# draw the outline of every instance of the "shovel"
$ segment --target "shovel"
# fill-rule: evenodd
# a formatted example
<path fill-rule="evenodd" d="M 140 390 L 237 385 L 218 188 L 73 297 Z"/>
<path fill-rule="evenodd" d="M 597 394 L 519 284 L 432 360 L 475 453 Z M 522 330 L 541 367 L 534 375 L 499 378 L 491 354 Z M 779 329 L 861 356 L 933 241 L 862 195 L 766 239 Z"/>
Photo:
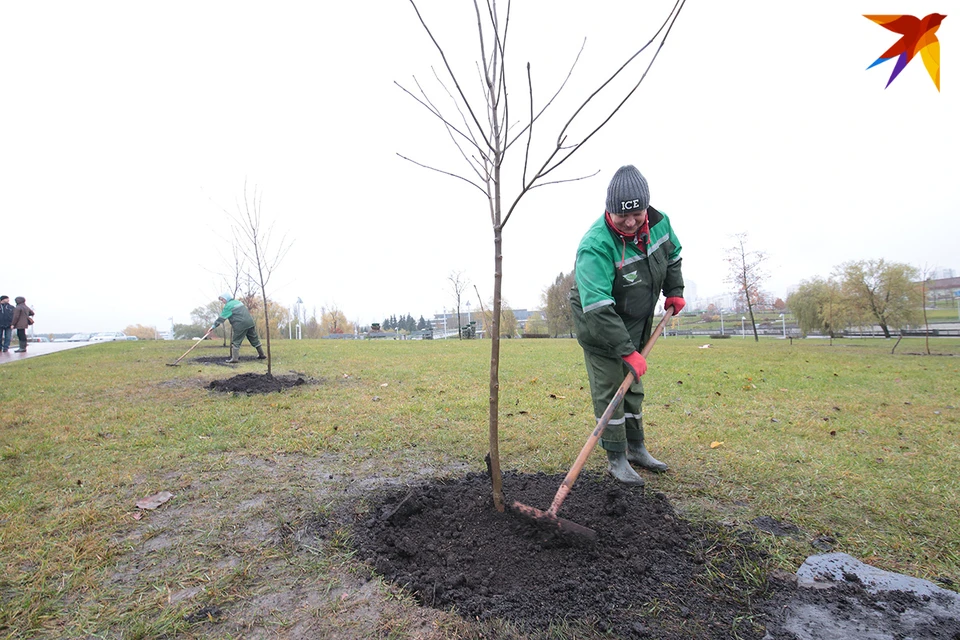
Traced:
<path fill-rule="evenodd" d="M 195 348 L 204 340 L 206 339 L 213 329 L 212 328 L 207 330 L 207 332 L 191 347 L 173 363 L 165 363 L 169 366 L 179 366 L 179 362 L 184 358 Z"/>
<path fill-rule="evenodd" d="M 574 522 L 557 516 L 557 512 L 571 490 L 587 459 L 600 439 L 613 413 L 622 401 L 634 378 L 632 371 L 626 377 L 601 417 L 559 488 L 548 510 L 544 511 L 516 501 L 511 505 L 511 511 L 531 519 L 537 523 L 546 525 L 551 528 L 556 527 L 560 533 L 578 536 L 592 542 L 597 538 L 596 531 Z M 640 354 L 646 358 L 673 313 L 673 307 L 665 310 L 664 316 L 652 333 Z"/>

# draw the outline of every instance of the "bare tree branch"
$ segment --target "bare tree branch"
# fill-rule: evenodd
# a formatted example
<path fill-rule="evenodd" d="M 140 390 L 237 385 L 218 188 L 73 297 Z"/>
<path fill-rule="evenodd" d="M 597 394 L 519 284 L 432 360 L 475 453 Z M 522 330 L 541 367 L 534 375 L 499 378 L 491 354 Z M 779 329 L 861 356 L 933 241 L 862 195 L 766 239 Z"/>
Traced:
<path fill-rule="evenodd" d="M 402 154 L 397 153 L 398 156 L 407 161 L 427 169 L 461 180 L 478 189 L 485 194 L 487 193 L 484 187 L 481 186 L 462 176 L 424 164 L 402 155 Z"/>
<path fill-rule="evenodd" d="M 471 143 L 478 153 L 482 160 L 475 158 L 471 159 L 457 140 L 449 126 L 448 131 L 452 141 L 457 147 L 461 154 L 477 175 L 481 180 L 485 180 L 485 167 L 489 164 L 489 159 L 486 152 L 476 139 L 458 100 L 453 95 L 442 81 L 434 73 L 436 80 L 445 91 L 450 99 L 451 102 L 457 110 L 465 127 Z M 428 97 L 418 82 L 418 87 L 423 93 L 424 99 L 429 101 Z"/>
<path fill-rule="evenodd" d="M 594 91 L 574 113 L 558 134 L 557 146 L 559 150 L 566 137 L 566 132 L 572 123 L 587 105 L 643 52 L 654 42 L 666 26 L 667 30 L 655 53 L 638 81 L 622 100 L 598 126 L 586 136 L 563 158 L 554 165 L 538 175 L 545 175 L 555 169 L 568 159 L 570 155 L 605 126 L 635 92 L 642 83 L 666 42 L 668 36 L 686 0 L 677 0 L 670 14 L 648 43 L 627 60 L 621 67 Z"/>
<path fill-rule="evenodd" d="M 431 101 L 415 76 L 413 78 L 415 84 L 423 97 L 422 99 L 409 90 L 398 82 L 394 81 L 395 85 L 420 104 L 443 123 L 445 127 L 451 130 L 475 147 L 478 153 L 483 154 L 484 152 L 483 146 L 479 144 L 473 136 L 472 128 L 460 108 L 459 103 L 443 82 L 439 78 L 436 74 L 435 69 L 431 68 L 438 83 L 450 97 L 455 106 L 461 113 L 461 117 L 464 122 L 467 133 L 461 130 L 446 119 L 442 114 L 438 107 Z M 455 144 L 460 145 L 455 140 Z"/>
<path fill-rule="evenodd" d="M 484 131 L 470 105 L 469 101 L 464 94 L 455 74 L 452 69 L 444 51 L 423 19 L 414 0 L 409 0 L 414 9 L 421 24 L 436 48 L 449 74 L 455 85 L 460 96 L 467 108 L 478 130 Z M 490 141 L 485 138 L 485 142 L 489 147 Z"/>
<path fill-rule="evenodd" d="M 508 149 L 531 128 L 533 123 L 540 118 L 559 96 L 572 76 L 574 70 L 584 50 L 586 43 L 586 38 L 583 43 L 568 71 L 566 76 L 554 94 L 541 108 L 534 117 L 533 112 L 533 98 L 531 73 L 531 65 L 527 63 L 527 69 L 530 104 L 530 122 L 521 129 L 513 139 L 508 141 L 507 146 Z M 523 174 L 526 183 L 526 168 Z"/>
<path fill-rule="evenodd" d="M 529 181 L 524 181 L 520 192 L 511 204 L 501 224 L 505 225 L 522 198 L 534 185 L 539 180 L 558 168 L 608 123 L 636 91 L 645 78 L 660 52 L 686 0 L 678 0 L 670 14 L 648 43 L 635 53 L 576 109 L 574 113 L 562 128 L 558 136 L 555 150 L 547 156 L 540 169 Z M 566 132 L 583 109 L 635 59 L 652 44 L 668 24 L 670 24 L 656 52 L 636 84 L 602 122 L 580 141 L 565 147 Z M 555 157 L 563 150 L 567 150 L 558 161 L 553 162 Z"/>

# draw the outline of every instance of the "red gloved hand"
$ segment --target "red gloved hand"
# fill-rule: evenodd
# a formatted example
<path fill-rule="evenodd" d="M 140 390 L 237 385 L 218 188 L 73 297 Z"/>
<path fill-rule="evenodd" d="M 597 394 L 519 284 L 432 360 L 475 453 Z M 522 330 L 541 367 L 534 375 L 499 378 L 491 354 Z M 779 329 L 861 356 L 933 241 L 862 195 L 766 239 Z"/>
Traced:
<path fill-rule="evenodd" d="M 681 297 L 667 297 L 664 304 L 664 308 L 673 307 L 674 311 L 674 315 L 678 315 L 685 306 L 685 300 Z"/>
<path fill-rule="evenodd" d="M 636 351 L 633 352 L 633 353 L 627 356 L 622 356 L 622 358 L 633 373 L 636 379 L 639 380 L 640 376 L 644 375 L 647 369 L 646 361 L 643 355 Z"/>

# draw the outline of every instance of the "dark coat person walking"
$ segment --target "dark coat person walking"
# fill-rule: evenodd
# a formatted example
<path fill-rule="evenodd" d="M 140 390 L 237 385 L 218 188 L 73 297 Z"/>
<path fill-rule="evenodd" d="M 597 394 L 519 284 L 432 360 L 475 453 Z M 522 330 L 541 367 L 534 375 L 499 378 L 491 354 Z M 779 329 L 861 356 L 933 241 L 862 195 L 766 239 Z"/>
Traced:
<path fill-rule="evenodd" d="M 15 299 L 16 305 L 13 316 L 12 325 L 17 331 L 19 347 L 15 352 L 27 352 L 27 339 L 26 330 L 33 322 L 34 311 L 27 306 L 25 298 L 18 295 Z"/>
<path fill-rule="evenodd" d="M 644 390 L 641 379 L 647 368 L 641 349 L 652 334 L 654 312 L 661 293 L 666 296 L 664 307 L 679 313 L 684 305 L 680 254 L 681 246 L 666 214 L 650 206 L 650 192 L 646 179 L 633 165 L 619 168 L 608 185 L 605 214 L 593 223 L 579 243 L 575 265 L 575 285 L 571 290 L 570 299 L 579 343 L 583 349 L 595 414 L 599 420 L 629 372 L 636 378 L 609 421 L 600 442 L 608 457 L 608 473 L 625 484 L 642 485 L 644 481 L 629 463 L 658 472 L 666 471 L 668 466 L 653 457 L 646 449 L 642 409 Z"/>
<path fill-rule="evenodd" d="M 0 298 L 0 352 L 8 352 L 12 336 L 12 329 L 15 307 L 9 303 L 9 297 L 3 294 Z"/>

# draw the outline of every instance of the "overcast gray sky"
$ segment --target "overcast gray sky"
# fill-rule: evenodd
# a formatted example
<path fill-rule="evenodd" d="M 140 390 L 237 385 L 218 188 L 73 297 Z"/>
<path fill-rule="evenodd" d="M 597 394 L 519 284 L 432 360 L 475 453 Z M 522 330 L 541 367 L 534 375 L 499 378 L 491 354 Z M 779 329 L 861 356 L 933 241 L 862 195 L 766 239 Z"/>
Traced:
<path fill-rule="evenodd" d="M 398 153 L 459 173 L 465 168 L 438 122 L 393 84 L 414 87 L 414 75 L 438 102 L 444 98 L 430 71 L 439 61 L 407 0 L 363 2 L 0 2 L 0 193 L 4 226 L 0 294 L 25 296 L 36 310 L 38 333 L 115 330 L 137 323 L 165 329 L 222 291 L 230 247 L 227 215 L 247 188 L 261 193 L 263 218 L 294 244 L 272 279 L 271 298 L 288 307 L 300 296 L 309 310 L 335 305 L 363 325 L 393 314 L 431 315 L 451 306 L 448 275 L 461 270 L 487 302 L 493 289 L 493 241 L 486 199 L 475 189 L 400 159 Z M 514 308 L 536 308 L 543 289 L 570 268 L 582 232 L 602 213 L 607 182 L 618 166 L 634 163 L 649 180 L 653 205 L 669 214 L 683 246 L 685 278 L 701 299 L 726 293 L 724 253 L 736 232 L 748 232 L 750 247 L 769 254 L 768 291 L 780 297 L 803 279 L 826 275 L 844 261 L 883 258 L 925 268 L 960 268 L 959 14 L 950 15 L 956 3 L 915 1 L 707 2 L 689 1 L 643 86 L 605 129 L 578 152 L 558 177 L 597 176 L 533 191 L 504 230 L 504 296 Z M 547 144 L 574 107 L 655 32 L 674 2 L 621 0 L 514 2 L 508 54 L 517 119 L 527 109 L 524 65 L 530 61 L 538 101 L 555 91 L 585 37 L 587 44 L 570 83 L 539 130 Z M 918 55 L 886 90 L 894 62 L 866 68 L 899 38 L 862 15 L 947 13 L 941 29 L 941 90 L 938 94 Z M 472 4 L 462 0 L 424 0 L 418 4 L 465 81 L 475 83 Z"/>

